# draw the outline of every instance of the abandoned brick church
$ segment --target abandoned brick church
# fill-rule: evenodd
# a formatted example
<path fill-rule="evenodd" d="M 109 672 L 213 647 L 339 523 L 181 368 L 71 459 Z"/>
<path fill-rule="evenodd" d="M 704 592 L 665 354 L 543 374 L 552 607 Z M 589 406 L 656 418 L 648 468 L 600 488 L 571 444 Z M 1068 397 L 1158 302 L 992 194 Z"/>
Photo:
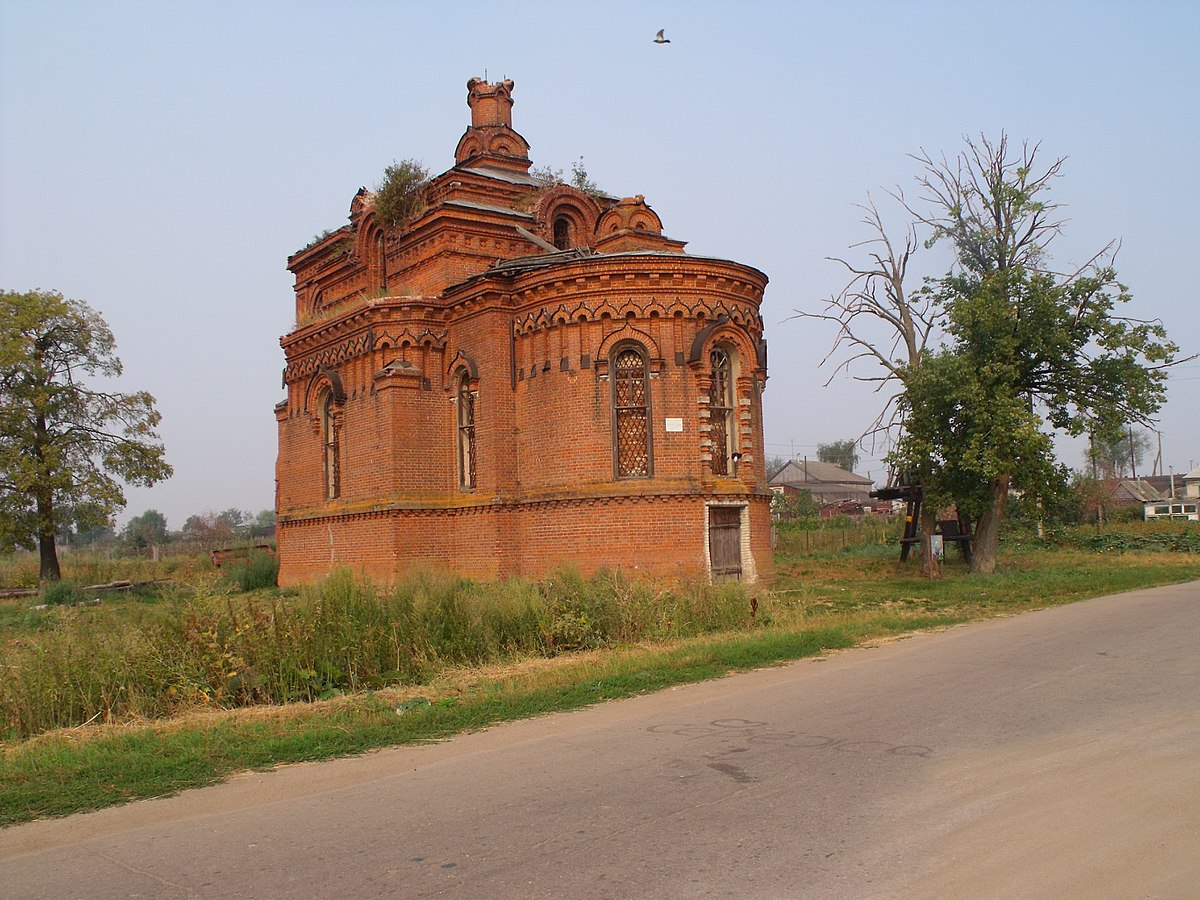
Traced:
<path fill-rule="evenodd" d="M 290 257 L 287 268 L 294 274 L 297 327 L 284 337 L 286 399 L 278 404 L 277 530 L 282 585 L 305 581 L 342 565 L 388 581 L 417 562 L 482 578 L 541 574 L 567 561 L 587 574 L 604 567 L 663 575 L 759 578 L 771 567 L 769 499 L 764 477 L 761 395 L 767 375 L 760 304 L 768 278 L 760 271 L 735 262 L 685 254 L 641 196 L 619 199 L 530 176 L 529 144 L 512 127 L 513 81 L 467 83 L 471 123 L 457 144 L 454 167 L 424 185 L 418 209 L 399 226 L 386 227 L 366 189 L 354 195 L 348 223 Z"/>

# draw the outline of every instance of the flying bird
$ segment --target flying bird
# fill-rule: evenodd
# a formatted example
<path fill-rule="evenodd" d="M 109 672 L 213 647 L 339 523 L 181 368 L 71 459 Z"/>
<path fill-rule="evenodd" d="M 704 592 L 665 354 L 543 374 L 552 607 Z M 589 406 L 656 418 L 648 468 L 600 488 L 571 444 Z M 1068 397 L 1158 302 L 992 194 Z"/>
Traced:
<path fill-rule="evenodd" d="M 655 38 L 653 42 L 657 44 L 664 44 L 672 42 L 664 37 L 664 33 L 665 29 L 660 29 L 657 33 Z"/>

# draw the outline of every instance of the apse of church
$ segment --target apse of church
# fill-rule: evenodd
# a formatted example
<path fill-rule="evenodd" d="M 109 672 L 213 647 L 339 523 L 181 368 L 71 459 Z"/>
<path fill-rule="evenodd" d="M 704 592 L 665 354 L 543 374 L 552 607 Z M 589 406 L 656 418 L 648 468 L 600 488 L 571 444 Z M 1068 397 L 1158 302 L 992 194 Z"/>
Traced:
<path fill-rule="evenodd" d="M 385 581 L 420 563 L 483 578 L 541 574 L 565 563 L 589 574 L 603 567 L 650 574 L 754 580 L 770 572 L 769 490 L 764 482 L 762 399 L 767 373 L 760 304 L 767 281 L 763 272 L 735 262 L 686 254 L 641 194 L 620 199 L 531 176 L 528 142 L 512 128 L 513 81 L 467 83 L 471 122 L 456 147 L 454 167 L 424 184 L 410 217 L 393 225 L 381 219 L 372 193 L 361 189 L 351 201 L 349 222 L 288 258 L 295 280 L 296 328 L 284 337 L 286 399 L 278 404 L 277 533 L 282 585 L 307 581 L 341 565 Z"/>

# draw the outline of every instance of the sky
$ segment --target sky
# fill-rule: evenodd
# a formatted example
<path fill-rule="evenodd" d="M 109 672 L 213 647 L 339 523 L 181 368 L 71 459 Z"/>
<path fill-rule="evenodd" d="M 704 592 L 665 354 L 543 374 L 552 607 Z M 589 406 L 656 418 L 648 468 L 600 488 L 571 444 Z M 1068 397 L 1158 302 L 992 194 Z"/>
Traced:
<path fill-rule="evenodd" d="M 1200 305 L 1194 273 L 1200 137 L 1200 2 L 1045 0 L 1035 2 L 612 2 L 603 4 L 235 0 L 191 2 L 0 0 L 0 290 L 54 289 L 92 305 L 112 327 L 125 371 L 118 385 L 155 395 L 173 478 L 151 488 L 130 488 L 119 522 L 154 507 L 177 529 L 189 515 L 235 507 L 253 512 L 273 506 L 276 435 L 273 407 L 282 397 L 280 337 L 294 325 L 293 283 L 285 259 L 315 235 L 344 224 L 356 189 L 375 186 L 393 160 L 418 159 L 434 172 L 447 170 L 469 117 L 465 85 L 471 76 L 514 79 L 514 127 L 529 141 L 534 165 L 566 169 L 581 156 L 591 178 L 613 196 L 645 195 L 671 237 L 688 241 L 688 252 L 752 264 L 771 277 L 762 308 L 771 358 L 764 410 L 767 456 L 815 457 L 818 444 L 858 436 L 873 421 L 882 399 L 868 385 L 821 365 L 834 336 L 830 327 L 793 316 L 797 310 L 816 311 L 845 281 L 832 256 L 860 259 L 851 247 L 869 236 L 856 206 L 872 195 L 894 231 L 906 224 L 886 190 L 914 191 L 915 153 L 956 155 L 968 135 L 1036 142 L 1045 161 L 1067 157 L 1052 194 L 1070 221 L 1051 249 L 1058 268 L 1081 264 L 1112 239 L 1121 242 L 1116 268 L 1134 296 L 1129 315 L 1160 319 L 1185 352 L 1200 351 Z M 1160 422 L 1163 471 L 1184 472 L 1200 462 L 1200 361 L 1175 369 Z M 884 481 L 883 448 L 866 449 L 858 471 Z M 942 274 L 950 261 L 935 247 L 917 267 L 922 274 Z M 1083 446 L 1064 440 L 1062 461 L 1081 468 Z M 660 27 L 672 43 L 652 43 Z"/>

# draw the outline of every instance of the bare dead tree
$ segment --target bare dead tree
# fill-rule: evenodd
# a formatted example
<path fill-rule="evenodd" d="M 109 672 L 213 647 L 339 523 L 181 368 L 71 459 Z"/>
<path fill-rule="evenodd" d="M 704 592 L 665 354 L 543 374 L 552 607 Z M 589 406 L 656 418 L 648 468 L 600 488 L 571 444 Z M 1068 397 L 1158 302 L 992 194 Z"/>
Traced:
<path fill-rule="evenodd" d="M 887 232 L 875 202 L 869 194 L 862 221 L 873 232 L 873 236 L 850 246 L 850 250 L 865 250 L 866 262 L 853 262 L 843 257 L 827 257 L 845 268 L 851 277 L 841 290 L 831 296 L 819 312 L 796 310 L 793 318 L 804 318 L 833 323 L 836 327 L 835 339 L 820 365 L 838 360 L 825 384 L 830 384 L 836 376 L 866 359 L 875 363 L 878 368 L 873 374 L 850 374 L 855 380 L 875 384 L 876 392 L 891 390 L 874 421 L 861 434 L 858 441 L 888 439 L 901 424 L 901 401 L 907 374 L 919 366 L 922 353 L 943 322 L 943 314 L 933 293 L 922 290 L 910 293 L 905 284 L 910 261 L 920 247 L 915 225 L 909 224 L 897 242 Z M 909 209 L 900 190 L 888 194 Z"/>
<path fill-rule="evenodd" d="M 915 221 L 933 230 L 928 244 L 947 237 L 953 245 L 962 268 L 979 273 L 1002 271 L 1019 266 L 1031 272 L 1042 272 L 1048 246 L 1061 231 L 1066 221 L 1058 216 L 1061 204 L 1032 199 L 1050 189 L 1051 182 L 1060 175 L 1067 157 L 1059 157 L 1036 175 L 1040 145 L 1023 142 L 1018 153 L 1010 153 L 1007 135 L 1002 132 L 994 142 L 982 134 L 978 140 L 964 137 L 965 148 L 951 162 L 944 154 L 936 160 L 925 150 L 909 156 L 925 170 L 916 179 L 922 190 L 921 207 L 904 204 Z"/>

